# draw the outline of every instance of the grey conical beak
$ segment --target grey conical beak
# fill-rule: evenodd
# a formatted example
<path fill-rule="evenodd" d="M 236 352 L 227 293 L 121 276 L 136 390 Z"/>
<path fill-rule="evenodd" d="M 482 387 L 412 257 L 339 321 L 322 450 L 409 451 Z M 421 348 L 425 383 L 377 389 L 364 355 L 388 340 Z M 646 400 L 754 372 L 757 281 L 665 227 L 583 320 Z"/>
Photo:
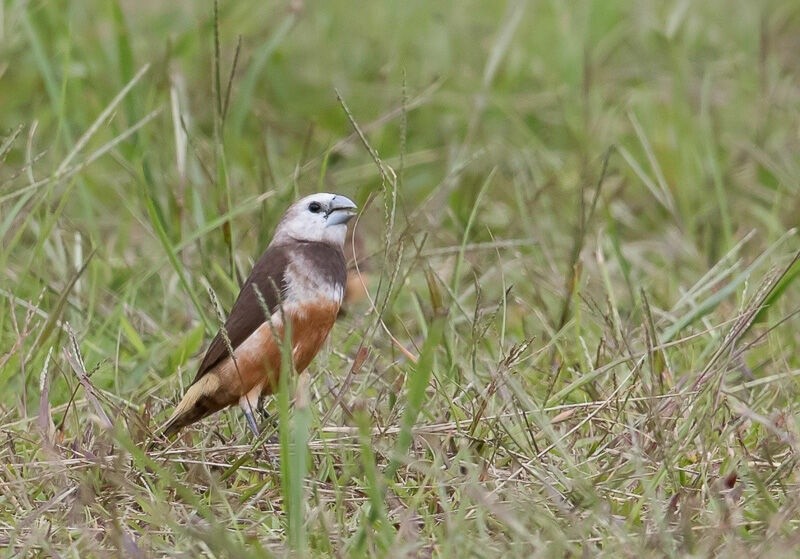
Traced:
<path fill-rule="evenodd" d="M 357 214 L 357 207 L 355 203 L 346 197 L 338 195 L 335 195 L 331 201 L 328 209 L 326 226 L 345 224 Z"/>

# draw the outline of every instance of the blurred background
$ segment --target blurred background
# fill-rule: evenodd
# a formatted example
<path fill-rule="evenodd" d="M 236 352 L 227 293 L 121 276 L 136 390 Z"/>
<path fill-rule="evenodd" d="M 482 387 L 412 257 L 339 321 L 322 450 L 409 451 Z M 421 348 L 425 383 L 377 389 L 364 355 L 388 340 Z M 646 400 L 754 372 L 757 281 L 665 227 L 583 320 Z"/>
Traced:
<path fill-rule="evenodd" d="M 621 385 L 613 365 L 650 351 L 649 373 L 636 371 L 630 396 L 644 398 L 690 385 L 700 371 L 719 370 L 713 387 L 769 380 L 758 394 L 737 388 L 754 416 L 775 419 L 740 436 L 753 445 L 732 460 L 733 420 L 709 400 L 690 420 L 722 435 L 711 445 L 721 459 L 702 471 L 715 476 L 730 462 L 747 463 L 751 452 L 795 452 L 791 437 L 770 448 L 762 438 L 789 425 L 796 407 L 798 265 L 771 284 L 800 248 L 795 231 L 800 213 L 800 3 L 791 1 L 399 1 L 372 2 L 248 1 L 195 2 L 3 0 L 0 11 L 0 420 L 14 436 L 31 429 L 43 402 L 52 404 L 54 425 L 68 437 L 83 431 L 90 408 L 62 350 L 75 340 L 101 401 L 147 432 L 192 378 L 198 358 L 288 204 L 301 195 L 322 190 L 345 194 L 363 207 L 348 256 L 359 261 L 366 292 L 356 293 L 315 367 L 316 420 L 345 423 L 331 396 L 363 342 L 372 352 L 344 398 L 368 409 L 375 424 L 393 425 L 410 355 L 418 355 L 441 306 L 449 312 L 424 418 L 428 424 L 548 406 L 604 400 Z M 511 448 L 503 466 L 555 444 L 550 426 L 528 441 L 521 423 L 496 436 Z M 763 286 L 768 307 L 738 332 L 750 345 L 724 362 L 714 357 L 729 330 L 758 298 Z M 609 441 L 588 422 L 575 427 L 577 463 L 584 449 Z M 608 431 L 624 432 L 628 418 L 609 412 Z M 762 493 L 764 510 L 783 507 L 781 498 Z M 611 477 L 607 487 L 628 494 L 628 480 Z M 610 508 L 624 517 L 632 505 L 622 497 Z M 572 470 L 574 489 L 593 474 Z M 584 503 L 606 497 L 585 487 Z M 496 379 L 514 375 L 516 392 Z M 74 394 L 79 413 L 67 413 Z M 597 532 L 567 535 L 578 540 Z"/>
<path fill-rule="evenodd" d="M 366 238 L 365 255 L 382 254 L 385 183 L 346 115 L 345 105 L 385 164 L 397 174 L 397 218 L 392 236 L 422 250 L 474 243 L 496 242 L 502 248 L 479 252 L 462 272 L 469 283 L 501 265 L 537 311 L 519 324 L 531 336 L 562 327 L 564 291 L 579 234 L 611 253 L 608 271 L 624 311 L 635 305 L 639 285 L 665 308 L 742 240 L 749 239 L 739 253 L 754 258 L 798 223 L 798 65 L 800 8 L 793 2 L 382 2 L 353 6 L 346 2 L 220 2 L 216 36 L 211 2 L 5 2 L 0 23 L 0 128 L 3 132 L 2 197 L 3 347 L 16 343 L 9 312 L 24 317 L 23 299 L 103 341 L 95 357 L 127 359 L 123 391 L 135 387 L 146 375 L 139 359 L 175 329 L 195 324 L 207 301 L 203 276 L 216 288 L 226 309 L 234 292 L 232 261 L 242 274 L 270 238 L 275 218 L 294 197 L 317 190 L 337 191 L 369 204 L 358 227 Z M 17 400 L 21 379 L 16 351 L 0 374 L 7 404 Z M 600 278 L 577 275 L 591 293 Z M 496 298 L 502 285 L 484 281 L 483 288 Z M 596 249 L 584 247 L 590 267 Z M 441 257 L 430 266 L 447 268 Z M 479 197 L 473 225 L 467 225 Z"/>

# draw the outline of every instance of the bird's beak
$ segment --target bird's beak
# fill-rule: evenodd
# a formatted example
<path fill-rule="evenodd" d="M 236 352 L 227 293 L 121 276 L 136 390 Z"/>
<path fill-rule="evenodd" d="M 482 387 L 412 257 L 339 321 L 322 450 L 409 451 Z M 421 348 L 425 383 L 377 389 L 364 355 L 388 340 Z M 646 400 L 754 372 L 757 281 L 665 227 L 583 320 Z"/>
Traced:
<path fill-rule="evenodd" d="M 352 218 L 356 215 L 357 209 L 356 204 L 346 197 L 337 195 L 336 194 L 331 201 L 327 214 L 327 221 L 326 226 L 333 226 L 347 223 Z"/>

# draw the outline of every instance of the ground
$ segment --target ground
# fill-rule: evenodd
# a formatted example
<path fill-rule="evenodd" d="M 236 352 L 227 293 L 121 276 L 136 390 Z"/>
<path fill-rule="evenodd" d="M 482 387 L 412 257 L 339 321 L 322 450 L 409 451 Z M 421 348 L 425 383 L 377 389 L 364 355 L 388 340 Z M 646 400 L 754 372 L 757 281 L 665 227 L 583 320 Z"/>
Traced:
<path fill-rule="evenodd" d="M 262 557 L 267 556 L 534 557 L 788 556 L 798 552 L 798 399 L 800 163 L 800 3 L 788 1 L 518 1 L 292 2 L 4 1 L 0 9 L 0 548 L 18 557 Z M 342 193 L 359 203 L 351 300 L 307 374 L 286 378 L 277 397 L 269 401 L 261 439 L 252 438 L 238 409 L 210 417 L 167 446 L 147 447 L 192 378 L 203 352 L 286 206 L 298 196 L 320 190 Z"/>

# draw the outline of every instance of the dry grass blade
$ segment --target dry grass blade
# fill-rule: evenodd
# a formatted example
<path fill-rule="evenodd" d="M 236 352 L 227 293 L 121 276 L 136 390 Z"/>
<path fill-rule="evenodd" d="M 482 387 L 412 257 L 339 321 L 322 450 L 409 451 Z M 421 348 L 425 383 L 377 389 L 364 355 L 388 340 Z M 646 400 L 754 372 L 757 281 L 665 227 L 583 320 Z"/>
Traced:
<path fill-rule="evenodd" d="M 60 175 L 54 178 L 61 180 L 69 179 L 83 171 L 93 163 L 112 150 L 120 144 L 131 137 L 160 114 L 161 110 L 160 108 L 153 111 L 147 115 L 113 139 L 94 151 L 82 161 L 71 167 L 65 168 Z M 53 182 L 54 177 L 46 177 L 14 191 L 6 195 L 0 197 L 0 204 L 29 193 Z"/>
<path fill-rule="evenodd" d="M 88 376 L 77 339 L 74 332 L 68 324 L 65 325 L 69 336 L 69 344 L 63 350 L 64 355 L 84 390 L 86 397 L 93 407 L 96 417 L 100 422 L 101 427 L 105 430 L 111 430 L 114 425 L 106 413 L 99 401 L 98 395 Z"/>
<path fill-rule="evenodd" d="M 39 387 L 40 391 L 38 419 L 38 424 L 44 442 L 46 447 L 53 448 L 55 443 L 55 426 L 53 422 L 49 399 L 50 393 L 50 386 L 51 380 L 49 374 L 49 369 L 52 353 L 52 347 L 47 355 L 40 377 Z"/>
<path fill-rule="evenodd" d="M 331 415 L 340 406 L 347 417 L 352 420 L 352 412 L 343 404 L 343 399 L 352 383 L 354 378 L 361 370 L 369 355 L 369 349 L 361 345 L 358 350 L 346 377 L 342 383 L 340 388 L 335 395 L 334 400 L 321 420 L 320 424 L 323 428 L 326 426 Z"/>
<path fill-rule="evenodd" d="M 704 368 L 692 382 L 690 391 L 695 392 L 708 389 L 712 386 L 711 380 L 715 374 L 719 374 L 722 369 L 716 366 L 725 355 L 730 353 L 732 349 L 748 330 L 759 313 L 763 310 L 765 301 L 769 299 L 775 289 L 786 275 L 800 259 L 800 252 L 798 252 L 787 266 L 778 271 L 774 271 L 765 278 L 754 296 L 729 330 L 717 349 L 709 359 Z M 676 398 L 665 403 L 662 410 L 664 417 L 672 417 L 683 403 L 676 393 Z M 713 383 L 715 388 L 717 383 Z"/>
<path fill-rule="evenodd" d="M 13 145 L 13 144 L 16 139 L 21 133 L 24 127 L 25 126 L 20 124 L 9 134 L 5 137 L 0 145 L 0 162 L 4 162 Z"/>
<path fill-rule="evenodd" d="M 710 295 L 677 320 L 668 328 L 661 333 L 660 340 L 669 341 L 682 330 L 699 318 L 709 313 L 724 300 L 734 294 L 738 288 L 750 278 L 754 271 L 770 259 L 778 248 L 786 242 L 796 236 L 796 231 L 792 229 L 783 234 L 779 239 L 764 251 L 744 270 L 736 276 L 726 285 Z"/>
<path fill-rule="evenodd" d="M 96 253 L 95 247 L 88 255 L 80 267 L 70 278 L 67 284 L 62 290 L 56 303 L 53 308 L 47 315 L 47 319 L 31 349 L 30 358 L 34 350 L 37 350 L 45 344 L 56 327 L 67 330 L 66 325 L 61 323 L 61 317 L 69 297 L 78 281 L 88 268 L 89 264 Z"/>
<path fill-rule="evenodd" d="M 65 175 L 72 162 L 109 117 L 111 116 L 121 102 L 149 69 L 149 64 L 145 64 L 137 73 L 111 101 L 79 139 L 75 144 L 72 150 L 62 161 L 56 170 L 55 175 L 56 179 L 60 178 Z"/>

